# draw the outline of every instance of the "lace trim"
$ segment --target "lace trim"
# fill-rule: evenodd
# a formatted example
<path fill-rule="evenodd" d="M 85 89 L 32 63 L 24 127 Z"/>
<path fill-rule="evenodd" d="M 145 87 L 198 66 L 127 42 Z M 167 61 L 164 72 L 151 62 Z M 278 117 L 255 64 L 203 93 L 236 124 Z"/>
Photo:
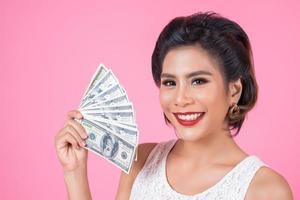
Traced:
<path fill-rule="evenodd" d="M 262 165 L 268 166 L 258 159 L 256 156 L 252 155 L 245 158 L 232 169 L 219 181 L 211 187 L 200 193 L 193 195 L 186 195 L 179 193 L 172 189 L 167 180 L 166 171 L 166 158 L 172 148 L 175 144 L 177 140 L 171 140 L 166 142 L 157 144 L 150 153 L 146 161 L 144 166 L 137 176 L 132 188 L 130 199 L 133 200 L 137 200 L 146 199 L 144 200 L 160 199 L 164 200 L 169 199 L 185 200 L 189 199 L 200 200 L 213 200 L 217 199 L 228 200 L 239 200 L 244 199 L 246 193 L 250 183 L 255 174 Z"/>

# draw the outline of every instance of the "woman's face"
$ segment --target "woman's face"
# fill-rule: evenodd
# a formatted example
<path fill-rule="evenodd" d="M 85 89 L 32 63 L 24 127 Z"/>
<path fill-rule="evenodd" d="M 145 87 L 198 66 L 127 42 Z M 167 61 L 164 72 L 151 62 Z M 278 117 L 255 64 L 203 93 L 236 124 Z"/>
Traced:
<path fill-rule="evenodd" d="M 178 133 L 177 132 L 179 138 L 189 141 L 193 141 L 220 132 L 222 128 L 227 128 L 227 124 L 224 120 L 227 113 L 228 109 L 232 102 L 231 96 L 226 94 L 222 76 L 218 69 L 219 67 L 217 62 L 211 57 L 204 50 L 198 46 L 182 46 L 177 48 L 170 50 L 165 57 L 161 76 L 160 95 L 160 103 L 165 114 Z"/>

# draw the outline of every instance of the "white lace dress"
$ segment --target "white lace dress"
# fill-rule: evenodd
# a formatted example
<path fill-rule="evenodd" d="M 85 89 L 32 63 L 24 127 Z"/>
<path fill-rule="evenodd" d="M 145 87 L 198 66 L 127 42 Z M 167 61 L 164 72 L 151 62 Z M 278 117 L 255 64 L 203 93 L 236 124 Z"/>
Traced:
<path fill-rule="evenodd" d="M 175 144 L 177 140 L 171 140 L 166 142 L 160 143 L 155 146 L 149 155 L 142 170 L 138 174 L 133 184 L 130 199 L 131 200 L 191 200 L 243 200 L 249 185 L 257 170 L 262 166 L 269 166 L 262 162 L 259 158 L 253 155 L 248 156 L 238 164 L 230 171 L 217 183 L 203 192 L 193 195 L 187 195 L 181 194 L 172 189 L 167 180 L 165 169 L 166 158 L 169 152 Z"/>

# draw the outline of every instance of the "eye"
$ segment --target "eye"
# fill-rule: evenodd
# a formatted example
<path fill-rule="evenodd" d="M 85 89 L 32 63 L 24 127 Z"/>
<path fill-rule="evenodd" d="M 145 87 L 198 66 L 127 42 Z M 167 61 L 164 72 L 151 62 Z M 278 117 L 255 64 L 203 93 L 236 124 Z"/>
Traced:
<path fill-rule="evenodd" d="M 204 84 L 208 82 L 206 79 L 200 78 L 196 78 L 198 79 L 194 79 L 192 82 L 193 85 L 199 85 Z"/>
<path fill-rule="evenodd" d="M 162 80 L 162 85 L 167 86 L 172 86 L 176 85 L 175 82 L 176 81 L 170 80 L 164 80 L 163 82 Z"/>

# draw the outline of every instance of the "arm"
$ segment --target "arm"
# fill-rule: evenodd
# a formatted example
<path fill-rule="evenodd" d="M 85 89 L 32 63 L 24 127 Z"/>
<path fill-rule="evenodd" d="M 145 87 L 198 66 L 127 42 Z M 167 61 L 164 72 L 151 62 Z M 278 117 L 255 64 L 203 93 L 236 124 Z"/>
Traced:
<path fill-rule="evenodd" d="M 87 171 L 85 166 L 84 169 L 77 169 L 73 171 L 68 172 L 70 171 L 64 173 L 64 178 L 66 185 L 68 193 L 68 199 L 71 200 L 91 200 L 92 198 L 89 187 L 88 180 Z"/>
<path fill-rule="evenodd" d="M 266 167 L 262 167 L 257 173 L 253 179 L 250 185 L 245 199 L 248 200 L 266 200 L 264 199 L 273 200 L 293 200 L 293 197 L 291 189 L 288 183 L 285 179 L 285 178 L 275 171 L 270 168 Z"/>
<path fill-rule="evenodd" d="M 132 187 L 133 184 L 136 177 L 140 171 L 143 167 L 145 163 L 148 156 L 153 148 L 155 147 L 156 143 L 143 143 L 145 144 L 140 144 L 138 147 L 138 159 L 133 164 L 130 174 L 127 174 L 123 172 L 121 172 L 118 189 L 115 200 L 122 200 L 129 199 Z"/>

